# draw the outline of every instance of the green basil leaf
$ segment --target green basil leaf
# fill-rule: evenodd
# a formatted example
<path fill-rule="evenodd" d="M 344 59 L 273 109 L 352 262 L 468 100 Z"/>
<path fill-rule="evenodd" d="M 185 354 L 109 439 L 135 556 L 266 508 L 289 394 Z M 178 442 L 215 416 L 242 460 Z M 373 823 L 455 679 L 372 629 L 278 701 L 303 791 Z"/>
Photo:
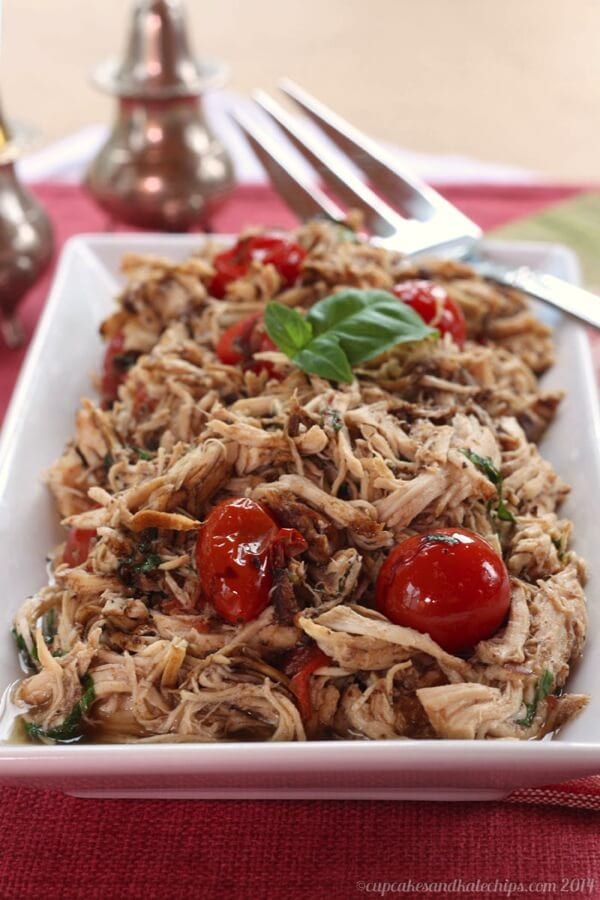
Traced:
<path fill-rule="evenodd" d="M 426 325 L 419 315 L 393 295 L 381 290 L 346 289 L 321 300 L 310 309 L 306 318 L 311 325 L 316 338 L 328 335 L 335 335 L 350 364 L 355 365 L 373 358 L 401 343 L 420 341 L 428 337 L 439 334 L 436 330 Z"/>
<path fill-rule="evenodd" d="M 323 411 L 323 417 L 324 425 L 330 424 L 329 425 L 336 434 L 343 428 L 343 422 L 339 412 L 335 408 L 329 407 Z"/>
<path fill-rule="evenodd" d="M 294 309 L 275 302 L 267 303 L 264 317 L 265 327 L 268 334 L 279 349 L 291 358 L 312 339 L 312 329 L 306 318 Z"/>
<path fill-rule="evenodd" d="M 329 380 L 347 383 L 351 383 L 353 379 L 352 369 L 346 355 L 340 346 L 335 336 L 331 335 L 324 335 L 312 341 L 308 346 L 297 353 L 292 358 L 293 362 L 306 372 L 318 375 Z"/>
<path fill-rule="evenodd" d="M 34 723 L 25 723 L 25 729 L 30 737 L 49 740 L 61 743 L 69 743 L 81 739 L 81 721 L 95 700 L 95 691 L 93 678 L 87 673 L 82 679 L 83 694 L 74 706 L 61 725 L 45 730 Z"/>
<path fill-rule="evenodd" d="M 499 520 L 515 524 L 516 520 L 513 514 L 505 504 L 502 493 L 503 485 L 503 479 L 500 472 L 493 463 L 490 457 L 483 457 L 469 449 L 461 449 L 460 452 L 464 455 L 487 477 L 490 482 L 496 486 L 498 501 L 495 510 L 492 510 Z"/>
<path fill-rule="evenodd" d="M 549 670 L 545 668 L 537 685 L 532 702 L 525 704 L 526 714 L 523 719 L 516 720 L 517 724 L 529 727 L 533 724 L 539 703 L 545 699 L 551 691 L 554 680 L 554 674 Z"/>
<path fill-rule="evenodd" d="M 38 658 L 35 642 L 32 637 L 32 649 L 29 651 L 24 637 L 13 627 L 11 632 L 16 644 L 23 667 L 28 671 L 37 669 L 36 662 Z"/>
<path fill-rule="evenodd" d="M 325 298 L 314 305 L 304 317 L 295 310 L 274 302 L 268 304 L 265 311 L 265 325 L 267 332 L 278 348 L 303 370 L 334 381 L 352 382 L 352 366 L 368 360 L 401 343 L 419 341 L 439 333 L 429 327 L 412 309 L 388 292 L 379 290 L 362 290 L 350 288 Z"/>
<path fill-rule="evenodd" d="M 501 484 L 502 478 L 500 473 L 493 463 L 490 457 L 483 457 L 469 449 L 461 449 L 460 452 L 468 458 L 488 479 L 492 483 L 497 486 Z"/>
<path fill-rule="evenodd" d="M 498 518 L 502 521 L 510 522 L 514 524 L 516 521 L 515 517 L 511 511 L 507 507 L 501 495 L 499 495 L 498 505 L 496 509 L 496 514 Z"/>
<path fill-rule="evenodd" d="M 140 447 L 132 446 L 130 449 L 136 453 L 139 459 L 146 461 L 150 461 L 154 459 L 155 454 L 145 449 Z"/>
<path fill-rule="evenodd" d="M 162 562 L 161 556 L 155 553 L 149 553 L 144 559 L 143 561 L 134 567 L 136 571 L 142 574 L 149 574 L 159 567 Z"/>

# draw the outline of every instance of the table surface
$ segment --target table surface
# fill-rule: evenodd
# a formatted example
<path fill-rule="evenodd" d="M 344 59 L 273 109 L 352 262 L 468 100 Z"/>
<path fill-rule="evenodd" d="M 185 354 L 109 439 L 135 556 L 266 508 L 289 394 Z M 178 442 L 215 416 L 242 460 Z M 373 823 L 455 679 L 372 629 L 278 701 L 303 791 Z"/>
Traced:
<path fill-rule="evenodd" d="M 280 73 L 290 74 L 368 132 L 412 149 L 440 153 L 456 153 L 523 166 L 565 179 L 597 179 L 600 120 L 597 111 L 600 59 L 596 45 L 600 30 L 600 4 L 595 0 L 527 0 L 503 0 L 502 4 L 472 0 L 371 0 L 287 0 L 283 5 L 272 0 L 187 1 L 196 50 L 228 59 L 232 67 L 231 88 L 247 93 L 259 85 L 272 90 Z M 88 75 L 95 63 L 122 50 L 129 8 L 122 0 L 82 3 L 78 0 L 6 0 L 0 78 L 5 106 L 15 116 L 39 128 L 46 143 L 90 123 L 109 120 L 112 104 L 90 87 Z"/>

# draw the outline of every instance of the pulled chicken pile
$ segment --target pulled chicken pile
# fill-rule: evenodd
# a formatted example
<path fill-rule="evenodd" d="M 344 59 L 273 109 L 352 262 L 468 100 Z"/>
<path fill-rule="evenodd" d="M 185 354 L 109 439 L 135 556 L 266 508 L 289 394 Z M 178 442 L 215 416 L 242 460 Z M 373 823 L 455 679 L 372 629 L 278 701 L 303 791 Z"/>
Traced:
<path fill-rule="evenodd" d="M 582 652 L 586 628 L 583 563 L 569 548 L 571 525 L 558 511 L 569 489 L 537 447 L 562 397 L 539 386 L 538 377 L 553 363 L 550 331 L 534 317 L 521 293 L 484 282 L 465 264 L 436 259 L 413 262 L 358 239 L 341 227 L 313 221 L 287 236 L 303 249 L 294 281 L 267 254 L 256 254 L 224 281 L 215 260 L 223 248 L 208 245 L 182 262 L 131 255 L 122 261 L 126 282 L 115 311 L 101 326 L 108 348 L 99 401 L 83 399 L 73 437 L 47 475 L 66 537 L 52 552 L 49 583 L 23 604 L 15 618 L 15 638 L 29 671 L 14 693 L 27 731 L 33 740 L 182 741 L 432 738 L 538 738 L 560 727 L 584 706 L 587 698 L 564 690 L 570 667 Z M 413 280 L 435 282 L 462 310 L 467 336 L 460 346 L 450 335 L 393 348 L 355 367 L 352 383 L 335 383 L 299 368 L 256 327 L 230 356 L 218 351 L 224 334 L 239 322 L 259 322 L 269 300 L 302 311 L 344 288 L 390 291 Z M 448 652 L 426 632 L 386 619 L 375 600 L 378 574 L 391 549 L 412 536 L 442 528 L 474 531 L 503 559 L 510 581 L 510 610 L 494 634 L 459 652 Z M 251 499 L 287 535 L 259 573 L 268 598 L 250 614 L 224 614 L 199 563 L 198 543 L 210 513 L 233 497 Z"/>

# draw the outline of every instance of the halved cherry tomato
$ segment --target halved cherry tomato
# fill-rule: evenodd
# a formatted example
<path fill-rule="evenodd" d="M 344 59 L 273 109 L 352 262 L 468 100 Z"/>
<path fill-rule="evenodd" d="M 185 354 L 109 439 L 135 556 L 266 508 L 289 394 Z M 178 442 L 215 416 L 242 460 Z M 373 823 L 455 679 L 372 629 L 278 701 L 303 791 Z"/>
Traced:
<path fill-rule="evenodd" d="M 117 333 L 111 339 L 106 347 L 103 364 L 103 370 L 101 386 L 102 402 L 102 409 L 109 409 L 118 397 L 118 388 L 124 381 L 127 371 L 134 363 L 139 354 L 134 351 L 125 351 L 125 336 L 121 333 Z"/>
<path fill-rule="evenodd" d="M 251 253 L 252 259 L 258 259 L 266 264 L 270 263 L 275 267 L 281 276 L 286 286 L 294 284 L 299 276 L 302 263 L 306 255 L 306 250 L 297 243 L 281 239 L 259 236 L 251 240 Z"/>
<path fill-rule="evenodd" d="M 284 670 L 287 675 L 291 676 L 290 685 L 291 690 L 297 699 L 303 721 L 309 720 L 312 714 L 312 707 L 310 697 L 310 676 L 318 669 L 332 664 L 332 661 L 315 643 L 306 646 L 298 647 L 291 651 L 284 665 Z"/>
<path fill-rule="evenodd" d="M 459 306 L 448 294 L 442 286 L 431 281 L 425 280 L 409 280 L 396 284 L 393 290 L 393 294 L 409 306 L 428 324 L 436 328 L 443 334 L 449 333 L 455 343 L 462 348 L 466 339 L 466 325 L 464 316 Z"/>
<path fill-rule="evenodd" d="M 244 276 L 253 260 L 274 265 L 286 286 L 294 284 L 300 273 L 301 265 L 307 252 L 297 243 L 267 235 L 258 235 L 242 239 L 233 247 L 215 256 L 213 263 L 215 274 L 210 285 L 210 291 L 213 296 L 219 298 L 224 297 L 229 283 Z"/>
<path fill-rule="evenodd" d="M 87 560 L 90 550 L 92 540 L 96 538 L 96 531 L 94 530 L 71 528 L 68 533 L 67 539 L 63 553 L 63 562 L 72 568 L 81 565 Z"/>
<path fill-rule="evenodd" d="M 396 624 L 413 628 L 429 635 L 447 651 L 453 653 L 463 651 L 492 636 L 502 624 L 510 607 L 511 591 L 510 580 L 504 563 L 483 538 L 463 528 L 441 528 L 429 533 L 410 537 L 394 548 L 381 568 L 376 585 L 376 605 L 379 611 Z"/>
<path fill-rule="evenodd" d="M 199 532 L 196 545 L 196 560 L 202 596 L 211 603 L 222 618 L 231 623 L 246 622 L 255 618 L 266 608 L 273 583 L 272 570 L 282 564 L 286 556 L 296 555 L 307 548 L 306 540 L 294 529 L 280 528 L 268 510 L 259 503 L 248 498 L 237 498 L 223 501 L 212 510 Z"/>
<path fill-rule="evenodd" d="M 249 265 L 249 261 L 239 249 L 237 244 L 234 247 L 219 254 L 213 259 L 213 265 L 216 270 L 209 288 L 211 295 L 220 299 L 224 297 L 229 283 L 243 277 Z"/>
<path fill-rule="evenodd" d="M 222 362 L 231 365 L 241 364 L 245 369 L 251 369 L 256 372 L 266 371 L 272 376 L 274 369 L 273 364 L 266 360 L 254 360 L 254 353 L 277 350 L 277 348 L 265 330 L 263 317 L 257 314 L 236 322 L 224 332 L 216 346 L 216 353 Z"/>

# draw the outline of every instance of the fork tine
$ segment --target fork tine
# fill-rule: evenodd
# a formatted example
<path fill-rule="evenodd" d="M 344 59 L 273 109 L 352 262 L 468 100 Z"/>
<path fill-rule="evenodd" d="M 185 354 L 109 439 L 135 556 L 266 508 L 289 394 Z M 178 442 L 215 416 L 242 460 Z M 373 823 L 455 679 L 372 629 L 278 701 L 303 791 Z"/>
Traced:
<path fill-rule="evenodd" d="M 301 220 L 320 215 L 341 222 L 345 217 L 344 211 L 322 191 L 308 180 L 289 152 L 264 129 L 259 126 L 247 115 L 238 109 L 231 114 L 246 137 L 274 186 L 290 208 L 298 215 Z"/>
<path fill-rule="evenodd" d="M 433 189 L 412 173 L 407 172 L 388 157 L 385 151 L 372 140 L 304 90 L 289 78 L 282 78 L 279 83 L 281 90 L 297 104 L 321 129 L 369 178 L 387 196 L 412 218 L 426 222 L 436 211 L 461 217 L 467 223 L 468 219 Z"/>
<path fill-rule="evenodd" d="M 365 214 L 366 222 L 374 233 L 385 236 L 397 234 L 401 236 L 407 222 L 365 184 L 342 162 L 317 140 L 299 122 L 263 91 L 257 91 L 253 95 L 256 102 L 280 127 L 301 153 L 319 173 L 335 186 L 336 192 L 348 203 L 361 209 Z"/>

